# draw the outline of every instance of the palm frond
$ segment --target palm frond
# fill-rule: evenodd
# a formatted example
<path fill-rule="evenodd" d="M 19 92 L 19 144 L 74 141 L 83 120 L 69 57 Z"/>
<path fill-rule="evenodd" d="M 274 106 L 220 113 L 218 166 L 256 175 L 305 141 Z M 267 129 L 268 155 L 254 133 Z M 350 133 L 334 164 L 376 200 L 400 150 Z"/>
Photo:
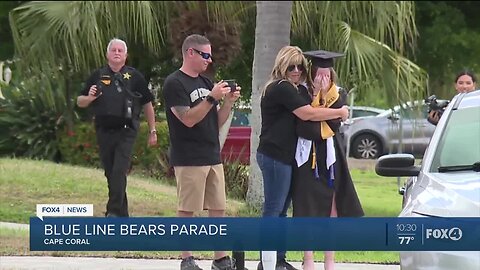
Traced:
<path fill-rule="evenodd" d="M 342 82 L 352 85 L 367 81 L 378 81 L 390 104 L 394 102 L 418 99 L 426 88 L 427 78 L 427 74 L 423 69 L 388 46 L 358 31 L 351 29 L 348 24 L 342 23 L 340 27 L 340 35 L 339 44 L 344 46 L 343 51 L 347 53 L 345 59 L 338 61 L 339 70 L 339 76 Z"/>
<path fill-rule="evenodd" d="M 107 1 L 103 2 L 88 1 L 80 2 L 57 2 L 33 1 L 25 4 L 13 10 L 10 14 L 10 20 L 17 54 L 23 61 L 26 67 L 31 66 L 40 67 L 46 63 L 56 66 L 63 65 L 71 66 L 76 71 L 86 71 L 103 63 L 107 42 L 114 37 L 119 37 L 126 39 L 127 43 L 131 41 L 138 41 L 144 43 L 153 53 L 157 53 L 161 48 L 164 42 L 165 30 L 159 26 L 161 16 L 157 16 L 158 10 L 167 9 L 168 3 L 160 3 L 147 1 L 137 2 L 132 1 L 118 2 Z"/>
<path fill-rule="evenodd" d="M 337 29 L 335 25 L 342 21 L 361 32 L 390 46 L 394 50 L 403 52 L 405 41 L 412 45 L 412 42 L 418 34 L 415 25 L 414 3 L 405 1 L 310 1 L 295 1 L 292 13 L 292 29 L 293 33 L 306 37 L 313 37 L 312 45 L 319 47 L 336 47 L 333 43 L 333 38 L 337 33 Z"/>
<path fill-rule="evenodd" d="M 248 14 L 249 10 L 255 8 L 255 2 L 251 1 L 186 1 L 183 3 L 187 10 L 200 10 L 205 7 L 205 12 L 209 21 L 216 23 L 227 23 L 233 19 L 238 19 L 242 20 L 244 16 Z"/>
<path fill-rule="evenodd" d="M 414 3 L 406 1 L 324 1 L 320 2 L 306 1 L 297 1 L 294 6 L 292 14 L 292 33 L 305 37 L 311 37 L 311 49 L 321 49 L 344 52 L 347 56 L 336 63 L 342 83 L 353 85 L 358 85 L 366 82 L 378 86 L 384 91 L 386 98 L 397 97 L 401 100 L 409 99 L 408 95 L 402 92 L 408 88 L 408 92 L 415 96 L 426 88 L 426 72 L 409 60 L 402 56 L 410 48 L 414 46 L 417 33 L 415 25 Z"/>

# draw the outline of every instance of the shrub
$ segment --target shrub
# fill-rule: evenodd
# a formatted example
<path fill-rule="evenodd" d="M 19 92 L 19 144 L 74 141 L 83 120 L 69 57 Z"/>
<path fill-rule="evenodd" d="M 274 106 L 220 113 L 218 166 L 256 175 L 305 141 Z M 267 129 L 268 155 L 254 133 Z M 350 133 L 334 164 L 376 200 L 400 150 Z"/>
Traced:
<path fill-rule="evenodd" d="M 246 194 L 248 189 L 249 171 L 249 165 L 243 165 L 237 161 L 233 161 L 235 162 L 230 162 L 224 163 L 225 185 L 226 185 L 227 195 L 232 198 L 243 200 L 246 198 Z"/>
<path fill-rule="evenodd" d="M 5 99 L 0 99 L 0 128 L 2 131 L 0 137 L 0 155 L 9 155 L 52 160 L 58 160 L 58 142 L 56 136 L 57 130 L 62 128 L 65 119 L 66 103 L 62 81 L 49 73 L 45 73 L 38 77 L 33 76 L 21 82 L 14 81 L 8 86 L 1 88 Z"/>
<path fill-rule="evenodd" d="M 63 162 L 69 163 L 74 165 L 78 165 L 94 167 L 101 167 L 101 162 L 99 158 L 99 153 L 94 126 L 92 122 L 76 123 L 72 133 L 68 134 L 65 129 L 59 135 L 59 147 Z M 149 176 L 153 176 L 158 177 L 167 174 L 168 166 L 165 162 L 167 149 L 169 144 L 168 135 L 168 127 L 165 121 L 156 123 L 157 135 L 157 147 L 148 147 L 147 143 L 149 131 L 148 124 L 142 121 L 135 143 L 132 155 L 132 168 L 147 172 Z"/>
<path fill-rule="evenodd" d="M 169 145 L 169 139 L 168 126 L 166 121 L 156 122 L 157 138 L 157 146 L 153 147 L 149 147 L 148 144 L 149 131 L 147 123 L 143 122 L 141 125 L 134 147 L 132 162 L 133 167 L 145 171 L 147 175 L 157 178 L 161 178 L 161 177 L 169 174 L 169 167 L 167 153 Z"/>
<path fill-rule="evenodd" d="M 97 144 L 95 131 L 93 122 L 82 122 L 75 125 L 72 132 L 68 132 L 65 127 L 59 135 L 58 133 L 59 143 L 59 148 L 61 155 L 61 161 L 74 165 L 77 165 L 101 168 L 101 164 L 99 156 L 99 149 Z"/>

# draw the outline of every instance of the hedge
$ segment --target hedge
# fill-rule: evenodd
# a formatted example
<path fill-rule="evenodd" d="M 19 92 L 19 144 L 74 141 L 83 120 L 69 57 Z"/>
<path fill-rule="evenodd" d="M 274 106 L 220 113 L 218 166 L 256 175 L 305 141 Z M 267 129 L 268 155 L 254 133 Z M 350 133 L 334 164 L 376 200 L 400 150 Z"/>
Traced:
<path fill-rule="evenodd" d="M 101 168 L 101 163 L 99 157 L 99 150 L 96 140 L 96 136 L 93 122 L 76 123 L 73 131 L 69 133 L 65 130 L 58 134 L 59 142 L 59 148 L 62 162 L 77 165 Z M 168 174 L 167 150 L 169 143 L 168 127 L 166 121 L 156 122 L 157 138 L 157 145 L 150 148 L 147 144 L 149 133 L 149 129 L 146 122 L 142 122 L 136 139 L 132 156 L 132 167 L 135 169 L 147 170 L 153 177 L 159 174 Z"/>

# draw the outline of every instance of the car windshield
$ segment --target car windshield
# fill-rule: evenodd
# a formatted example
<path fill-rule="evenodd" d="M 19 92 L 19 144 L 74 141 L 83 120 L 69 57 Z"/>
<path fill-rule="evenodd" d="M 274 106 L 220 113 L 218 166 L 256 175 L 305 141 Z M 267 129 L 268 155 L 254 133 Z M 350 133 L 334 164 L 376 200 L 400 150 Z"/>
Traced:
<path fill-rule="evenodd" d="M 459 109 L 452 112 L 450 118 L 446 124 L 440 140 L 437 146 L 430 172 L 438 172 L 438 167 L 444 167 L 464 165 L 471 165 L 480 161 L 480 123 L 479 119 L 480 113 L 480 107 L 468 107 L 470 108 Z"/>

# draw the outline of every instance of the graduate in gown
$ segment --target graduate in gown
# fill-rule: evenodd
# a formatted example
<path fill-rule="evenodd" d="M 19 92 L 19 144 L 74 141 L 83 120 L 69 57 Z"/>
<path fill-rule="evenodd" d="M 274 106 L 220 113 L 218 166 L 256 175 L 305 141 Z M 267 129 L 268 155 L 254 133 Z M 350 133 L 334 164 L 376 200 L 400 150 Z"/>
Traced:
<path fill-rule="evenodd" d="M 342 120 L 330 120 L 319 122 L 297 120 L 297 131 L 298 139 L 296 155 L 297 166 L 294 166 L 291 190 L 294 217 L 360 217 L 364 214 L 350 175 L 344 151 L 343 142 L 339 129 Z M 346 97 L 345 91 L 340 91 L 335 82 L 335 73 L 333 69 L 333 58 L 343 55 L 326 51 L 304 52 L 304 55 L 311 58 L 311 76 L 313 80 L 312 87 L 308 90 L 303 89 L 300 93 L 314 107 L 321 106 L 331 108 L 340 108 L 345 105 Z M 305 251 L 304 258 L 304 270 L 313 270 L 313 251 Z M 325 251 L 325 270 L 334 269 L 334 251 Z"/>

